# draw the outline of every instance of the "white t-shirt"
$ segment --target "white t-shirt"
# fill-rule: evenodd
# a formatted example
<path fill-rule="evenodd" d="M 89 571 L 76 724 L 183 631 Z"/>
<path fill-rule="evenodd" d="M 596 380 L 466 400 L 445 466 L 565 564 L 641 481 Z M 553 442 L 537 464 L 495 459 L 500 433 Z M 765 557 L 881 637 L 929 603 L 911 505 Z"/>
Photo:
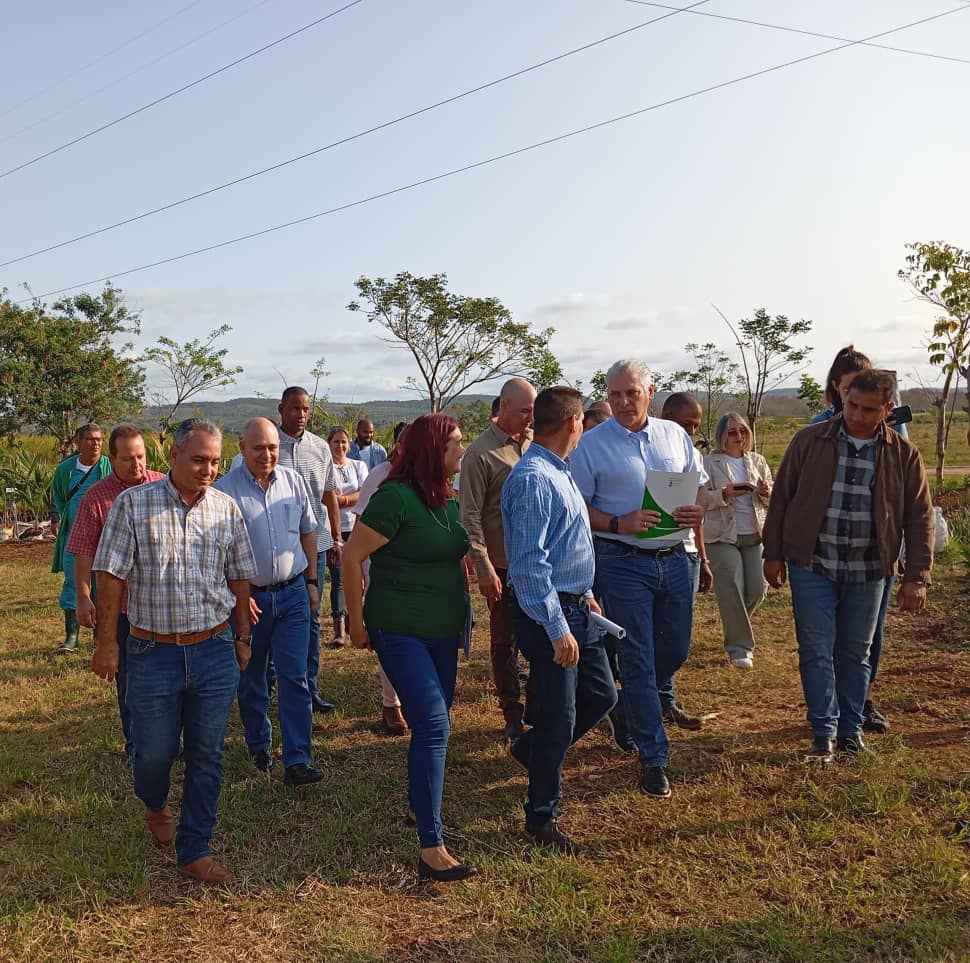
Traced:
<path fill-rule="evenodd" d="M 343 466 L 338 466 L 335 461 L 334 466 L 338 494 L 347 495 L 359 490 L 368 475 L 368 470 L 363 461 L 348 458 Z M 358 514 L 354 506 L 339 509 L 340 527 L 342 533 L 350 531 L 354 525 Z"/>
<path fill-rule="evenodd" d="M 732 499 L 738 535 L 755 534 L 757 530 L 752 495 L 750 493 Z M 738 458 L 725 456 L 736 483 L 750 482 L 747 466 L 743 456 Z"/>

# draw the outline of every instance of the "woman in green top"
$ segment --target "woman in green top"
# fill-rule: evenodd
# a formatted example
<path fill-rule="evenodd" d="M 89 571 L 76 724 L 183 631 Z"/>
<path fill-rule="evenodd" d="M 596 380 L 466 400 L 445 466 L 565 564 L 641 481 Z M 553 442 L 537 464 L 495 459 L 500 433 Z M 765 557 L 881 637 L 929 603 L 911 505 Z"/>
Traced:
<path fill-rule="evenodd" d="M 458 469 L 464 451 L 457 421 L 444 414 L 432 414 L 419 417 L 408 429 L 406 448 L 364 510 L 344 550 L 343 561 L 351 640 L 355 647 L 375 649 L 384 671 L 397 692 L 412 733 L 408 759 L 409 803 L 417 824 L 421 851 L 418 863 L 419 877 L 451 882 L 474 874 L 475 868 L 458 863 L 443 845 L 440 812 L 459 644 L 465 627 L 466 583 L 461 561 L 469 546 L 449 480 Z M 370 580 L 366 601 L 362 601 L 362 562 L 370 556 Z"/>

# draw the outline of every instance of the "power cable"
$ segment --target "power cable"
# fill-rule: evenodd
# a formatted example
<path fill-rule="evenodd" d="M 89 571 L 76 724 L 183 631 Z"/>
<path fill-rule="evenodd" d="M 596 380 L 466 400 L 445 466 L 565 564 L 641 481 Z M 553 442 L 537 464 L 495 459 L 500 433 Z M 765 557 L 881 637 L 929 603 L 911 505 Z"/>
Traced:
<path fill-rule="evenodd" d="M 0 139 L 0 144 L 7 143 L 15 138 L 64 114 L 83 103 L 120 84 L 166 59 L 246 16 L 258 8 L 265 5 L 270 0 L 260 0 L 257 3 L 160 55 L 118 78 L 51 113 L 15 131 Z"/>
<path fill-rule="evenodd" d="M 970 9 L 970 5 L 964 5 L 856 40 L 851 41 L 724 81 L 515 149 L 322 211 L 166 258 L 43 293 L 37 298 L 45 298 L 172 263 L 269 234 L 382 199 L 483 167 L 663 108 L 677 104 L 845 49 L 856 46 Z M 25 299 L 17 303 L 28 303 L 33 299 Z"/>
<path fill-rule="evenodd" d="M 496 86 L 509 80 L 519 77 L 621 37 L 704 4 L 711 0 L 698 0 L 693 5 L 651 19 L 515 71 L 460 93 L 430 104 L 297 156 L 158 207 L 15 258 L 0 263 L 0 268 L 40 255 L 107 232 L 215 193 L 372 134 Z"/>
<path fill-rule="evenodd" d="M 60 152 L 139 114 L 247 61 L 258 55 L 283 43 L 359 4 L 365 0 L 351 0 L 340 8 L 301 27 L 181 87 L 88 132 L 1 173 L 0 180 L 8 176 Z"/>
<path fill-rule="evenodd" d="M 703 11 L 694 10 L 690 7 L 679 7 L 650 0 L 624 0 L 627 2 L 649 7 L 689 13 L 703 17 L 770 29 L 821 39 L 841 41 L 848 41 L 850 38 L 754 20 Z M 861 45 L 894 52 L 955 63 L 970 64 L 970 59 L 888 45 L 864 42 L 860 42 Z"/>
<path fill-rule="evenodd" d="M 202 0 L 194 0 L 183 7 L 119 45 L 106 52 L 23 100 L 9 107 L 0 113 L 0 118 L 32 102 L 45 94 L 58 87 L 125 48 L 199 4 Z"/>

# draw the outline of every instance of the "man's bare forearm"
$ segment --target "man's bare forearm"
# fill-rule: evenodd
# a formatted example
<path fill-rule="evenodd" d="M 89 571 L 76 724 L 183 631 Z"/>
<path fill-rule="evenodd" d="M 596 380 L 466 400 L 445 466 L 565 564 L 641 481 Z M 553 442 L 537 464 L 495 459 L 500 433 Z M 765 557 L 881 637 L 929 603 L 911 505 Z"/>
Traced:
<path fill-rule="evenodd" d="M 125 585 L 125 581 L 105 571 L 97 571 L 95 575 L 98 600 L 97 640 L 99 645 L 116 645 L 120 643 L 117 637 L 117 626 L 121 605 L 121 600 Z"/>
<path fill-rule="evenodd" d="M 250 585 L 248 580 L 228 580 L 228 585 L 236 601 L 230 617 L 237 637 L 247 637 L 251 634 L 250 611 Z"/>

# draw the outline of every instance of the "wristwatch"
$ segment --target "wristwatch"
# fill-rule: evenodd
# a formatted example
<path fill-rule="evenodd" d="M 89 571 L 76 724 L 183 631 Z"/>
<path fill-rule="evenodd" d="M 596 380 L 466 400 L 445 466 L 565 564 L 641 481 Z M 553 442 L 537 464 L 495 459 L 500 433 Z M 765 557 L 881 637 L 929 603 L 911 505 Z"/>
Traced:
<path fill-rule="evenodd" d="M 306 578 L 305 581 L 307 585 L 312 585 L 319 588 L 319 580 L 316 578 Z"/>
<path fill-rule="evenodd" d="M 615 515 L 610 518 L 608 525 L 608 531 L 615 534 L 618 533 L 619 520 L 620 522 L 619 516 Z"/>
<path fill-rule="evenodd" d="M 251 646 L 252 642 L 252 638 L 251 633 L 250 635 L 242 636 L 236 635 L 233 642 L 240 642 L 245 644 Z"/>

